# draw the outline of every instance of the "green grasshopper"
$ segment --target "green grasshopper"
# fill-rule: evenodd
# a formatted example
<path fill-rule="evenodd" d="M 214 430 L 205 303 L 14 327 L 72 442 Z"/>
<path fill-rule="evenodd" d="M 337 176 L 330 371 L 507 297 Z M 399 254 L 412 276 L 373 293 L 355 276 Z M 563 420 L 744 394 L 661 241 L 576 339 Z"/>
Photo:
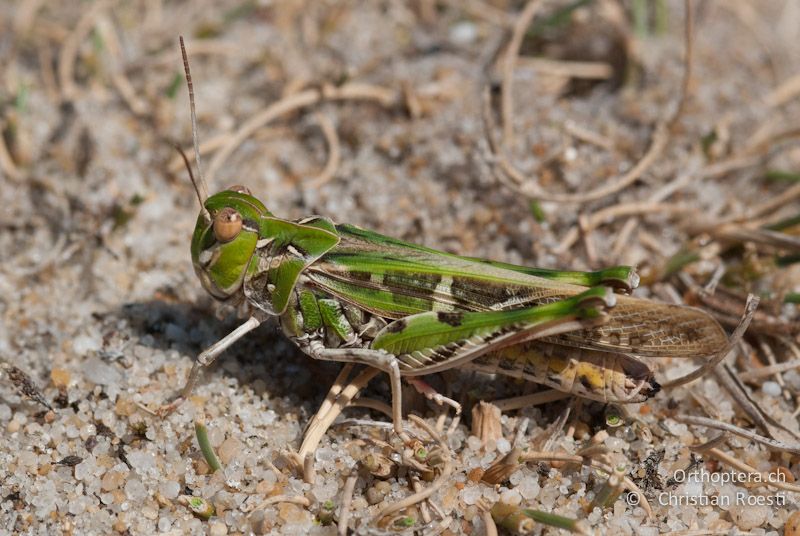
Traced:
<path fill-rule="evenodd" d="M 243 186 L 235 186 L 209 197 L 201 177 L 196 181 L 186 161 L 201 207 L 191 243 L 192 262 L 203 287 L 217 300 L 231 302 L 246 300 L 254 313 L 243 324 L 199 355 L 180 397 L 163 409 L 168 412 L 189 395 L 202 370 L 229 346 L 270 317 L 277 317 L 285 334 L 305 353 L 316 359 L 364 364 L 387 372 L 390 379 L 394 428 L 401 432 L 401 378 L 405 378 L 439 402 L 449 400 L 430 392 L 417 377 L 457 367 L 480 370 L 525 379 L 585 398 L 616 403 L 643 402 L 660 389 L 643 357 L 709 357 L 727 345 L 726 333 L 711 316 L 695 308 L 657 303 L 612 292 L 630 292 L 639 282 L 632 267 L 620 266 L 593 272 L 556 271 L 463 257 L 405 242 L 367 230 L 316 216 L 295 220 L 279 219 Z M 181 41 L 190 98 L 194 144 L 199 168 L 193 93 L 186 54 Z"/>

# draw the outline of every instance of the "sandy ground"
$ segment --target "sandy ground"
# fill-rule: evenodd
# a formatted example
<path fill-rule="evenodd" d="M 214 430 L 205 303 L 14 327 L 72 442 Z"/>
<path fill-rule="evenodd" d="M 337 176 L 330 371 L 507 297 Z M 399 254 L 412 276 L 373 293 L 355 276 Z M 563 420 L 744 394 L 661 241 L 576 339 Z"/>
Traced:
<path fill-rule="evenodd" d="M 551 268 L 592 269 L 614 264 L 637 264 L 644 279 L 640 294 L 666 300 L 691 298 L 686 276 L 703 286 L 720 266 L 728 304 L 712 307 L 729 329 L 741 313 L 746 291 L 763 295 L 762 317 L 731 364 L 738 373 L 798 358 L 796 305 L 800 274 L 788 255 L 797 254 L 797 223 L 768 234 L 761 227 L 798 214 L 800 151 L 794 144 L 800 119 L 800 5 L 795 0 L 695 2 L 691 76 L 679 117 L 666 135 L 656 127 L 676 113 L 685 75 L 682 2 L 627 2 L 597 1 L 565 12 L 565 2 L 548 3 L 522 40 L 513 80 L 513 110 L 502 112 L 504 50 L 524 4 L 508 1 L 248 1 L 222 7 L 216 2 L 0 2 L 0 252 L 0 355 L 32 376 L 54 412 L 20 396 L 6 373 L 0 387 L 0 534 L 336 534 L 347 479 L 354 475 L 349 527 L 361 531 L 485 534 L 491 506 L 528 508 L 576 519 L 598 534 L 654 534 L 672 531 L 779 533 L 797 507 L 797 493 L 710 478 L 697 484 L 669 480 L 681 469 L 731 476 L 731 466 L 717 456 L 692 453 L 688 447 L 716 436 L 716 431 L 679 422 L 677 413 L 705 416 L 765 435 L 713 374 L 635 407 L 613 428 L 602 404 L 574 404 L 566 424 L 559 421 L 570 401 L 503 413 L 499 434 L 484 443 L 472 434 L 470 410 L 474 403 L 535 391 L 531 384 L 455 373 L 430 380 L 467 407 L 459 424 L 437 407 L 406 397 L 431 426 L 441 425 L 453 459 L 447 475 L 440 464 L 423 473 L 405 467 L 381 481 L 366 459 L 392 450 L 383 427 L 347 422 L 328 431 L 315 455 L 315 483 L 306 483 L 285 462 L 341 367 L 307 359 L 269 324 L 258 328 L 207 372 L 191 401 L 164 420 L 145 413 L 176 394 L 196 354 L 237 326 L 236 312 L 219 309 L 193 276 L 188 245 L 199 207 L 173 143 L 191 148 L 189 109 L 177 38 L 185 34 L 194 77 L 204 169 L 212 192 L 236 183 L 246 184 L 276 215 L 294 219 L 315 213 L 451 252 Z M 512 448 L 516 435 L 522 448 L 577 453 L 594 441 L 606 450 L 597 456 L 622 469 L 647 497 L 652 516 L 626 492 L 604 509 L 592 504 L 609 477 L 587 467 L 520 464 L 495 486 L 480 481 L 482 473 Z M 755 402 L 787 430 L 779 439 L 797 445 L 795 412 L 800 375 L 790 372 L 750 376 L 745 386 Z M 729 434 L 716 449 L 762 472 L 800 479 L 796 453 Z M 487 141 L 481 110 L 486 87 L 503 154 L 526 178 L 519 184 L 504 175 Z M 374 515 L 413 492 L 412 483 L 421 473 L 442 484 L 430 499 L 375 523 Z M 196 442 L 194 421 L 204 419 L 224 470 L 211 474 Z M 216 508 L 210 520 L 194 515 L 182 502 L 186 496 L 202 497 Z M 676 377 L 694 365 L 664 360 L 659 377 Z M 364 396 L 389 402 L 385 379 L 375 379 Z M 355 407 L 344 418 L 388 421 L 379 413 Z M 667 504 L 672 496 L 704 496 L 714 504 Z M 599 189 L 599 194 L 587 200 L 542 199 Z M 500 531 L 513 532 L 512 522 L 495 512 Z M 287 111 L 269 106 L 297 102 L 310 101 Z M 537 522 L 534 534 L 559 531 Z M 416 427 L 429 450 L 436 443 Z"/>

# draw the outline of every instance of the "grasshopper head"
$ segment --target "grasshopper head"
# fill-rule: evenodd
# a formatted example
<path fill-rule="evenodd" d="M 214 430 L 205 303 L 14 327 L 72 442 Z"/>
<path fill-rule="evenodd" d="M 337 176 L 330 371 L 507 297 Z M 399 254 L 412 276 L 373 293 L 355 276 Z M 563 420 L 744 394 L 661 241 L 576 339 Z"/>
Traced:
<path fill-rule="evenodd" d="M 205 289 L 216 298 L 224 300 L 239 292 L 251 261 L 259 236 L 259 224 L 262 217 L 271 215 L 264 205 L 250 194 L 249 190 L 241 186 L 233 186 L 206 199 L 196 224 L 192 239 L 191 248 L 192 259 L 195 271 Z"/>

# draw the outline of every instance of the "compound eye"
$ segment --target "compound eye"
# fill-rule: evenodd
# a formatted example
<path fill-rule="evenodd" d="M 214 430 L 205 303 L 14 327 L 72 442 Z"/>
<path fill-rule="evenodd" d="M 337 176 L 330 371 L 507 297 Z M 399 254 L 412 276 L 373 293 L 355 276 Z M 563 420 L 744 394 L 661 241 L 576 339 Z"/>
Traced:
<path fill-rule="evenodd" d="M 234 192 L 241 193 L 248 195 L 252 195 L 250 190 L 246 187 L 242 185 L 237 184 L 229 187 L 227 189 Z"/>
<path fill-rule="evenodd" d="M 243 226 L 242 216 L 235 209 L 228 207 L 221 210 L 215 214 L 213 224 L 213 232 L 217 241 L 223 243 L 233 240 L 240 232 Z"/>

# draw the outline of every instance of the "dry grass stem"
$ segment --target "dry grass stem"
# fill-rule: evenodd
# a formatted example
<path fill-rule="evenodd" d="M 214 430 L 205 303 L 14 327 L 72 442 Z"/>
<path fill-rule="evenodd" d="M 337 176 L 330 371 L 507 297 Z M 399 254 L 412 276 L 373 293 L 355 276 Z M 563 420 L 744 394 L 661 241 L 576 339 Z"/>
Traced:
<path fill-rule="evenodd" d="M 513 120 L 513 81 L 517 58 L 526 31 L 543 2 L 539 0 L 529 0 L 517 18 L 514 24 L 510 41 L 507 47 L 503 60 L 502 72 L 501 101 L 502 126 L 503 130 L 502 141 L 502 147 L 510 150 L 513 146 L 514 131 Z"/>
<path fill-rule="evenodd" d="M 795 454 L 800 454 L 800 445 L 790 445 L 774 439 L 762 436 L 734 425 L 716 420 L 698 416 L 684 415 L 678 415 L 673 418 L 679 421 L 688 424 L 702 426 L 715 429 L 729 433 L 760 443 L 773 450 L 788 452 Z"/>
<path fill-rule="evenodd" d="M 442 453 L 443 465 L 441 472 L 433 482 L 425 489 L 386 507 L 379 512 L 373 519 L 372 525 L 376 523 L 381 519 L 427 499 L 431 496 L 446 483 L 448 482 L 453 470 L 452 456 L 449 448 L 433 428 L 428 425 L 424 420 L 412 414 L 409 419 L 426 431 L 433 440 L 438 443 Z"/>
<path fill-rule="evenodd" d="M 773 212 L 782 207 L 800 198 L 800 183 L 799 183 L 789 188 L 780 194 L 766 201 L 755 206 L 748 211 L 747 216 L 743 217 L 749 220 L 754 219 Z"/>
<path fill-rule="evenodd" d="M 611 78 L 613 74 L 613 69 L 611 65 L 605 62 L 571 61 L 521 56 L 516 60 L 520 67 L 526 67 L 541 73 L 569 78 L 603 80 Z"/>
<path fill-rule="evenodd" d="M 488 441 L 495 441 L 503 437 L 501 419 L 501 410 L 491 403 L 481 401 L 472 408 L 472 435 L 480 439 L 483 445 L 486 445 Z"/>
<path fill-rule="evenodd" d="M 248 138 L 257 130 L 280 117 L 326 100 L 338 101 L 357 100 L 372 101 L 386 107 L 392 106 L 398 100 L 398 93 L 375 85 L 351 82 L 339 87 L 325 85 L 320 89 L 309 89 L 289 95 L 272 104 L 243 123 L 216 153 L 212 159 L 205 179 L 211 183 L 218 172 L 233 152 Z"/>
<path fill-rule="evenodd" d="M 362 407 L 378 411 L 389 417 L 392 417 L 392 411 L 391 406 L 381 401 L 375 399 L 363 397 L 359 397 L 350 403 L 350 407 Z"/>
<path fill-rule="evenodd" d="M 494 163 L 511 179 L 509 183 L 517 192 L 534 199 L 567 203 L 583 203 L 602 198 L 620 191 L 634 182 L 646 172 L 663 152 L 667 145 L 670 137 L 670 131 L 682 114 L 688 94 L 691 76 L 692 42 L 691 30 L 692 20 L 689 0 L 686 0 L 686 26 L 684 70 L 681 92 L 676 110 L 669 119 L 660 121 L 655 128 L 648 149 L 639 161 L 629 171 L 618 178 L 587 192 L 571 194 L 556 194 L 543 191 L 535 181 L 530 180 L 510 162 L 505 151 L 513 147 L 513 97 L 512 92 L 513 72 L 524 32 L 529 25 L 538 8 L 540 2 L 532 0 L 524 8 L 517 21 L 504 59 L 503 70 L 503 82 L 501 90 L 501 112 L 503 124 L 503 138 L 501 147 L 494 141 L 493 126 L 486 121 L 492 115 L 484 112 L 484 123 Z"/>
<path fill-rule="evenodd" d="M 572 120 L 568 120 L 563 123 L 564 131 L 573 137 L 585 143 L 593 145 L 610 152 L 617 151 L 616 146 L 613 140 L 604 136 L 576 123 Z"/>
<path fill-rule="evenodd" d="M 787 79 L 765 97 L 764 101 L 768 106 L 773 108 L 782 106 L 800 95 L 800 74 L 795 74 Z"/>
<path fill-rule="evenodd" d="M 441 0 L 443 4 L 446 4 L 463 11 L 469 15 L 498 26 L 504 27 L 511 26 L 513 20 L 513 16 L 503 10 L 499 9 L 488 3 L 478 0 Z"/>
<path fill-rule="evenodd" d="M 325 137 L 328 148 L 328 157 L 325 166 L 318 175 L 309 181 L 308 188 L 313 189 L 320 187 L 333 179 L 339 167 L 341 159 L 341 151 L 339 139 L 335 126 L 330 118 L 326 115 L 318 112 L 315 116 Z"/>
<path fill-rule="evenodd" d="M 342 500 L 338 524 L 338 534 L 341 536 L 346 536 L 348 532 L 348 523 L 350 515 L 350 510 L 355 486 L 357 479 L 357 475 L 351 475 L 346 479 L 342 493 Z"/>
<path fill-rule="evenodd" d="M 315 481 L 316 477 L 314 453 L 312 452 L 308 452 L 303 459 L 303 478 L 306 483 L 313 485 Z"/>
<path fill-rule="evenodd" d="M 564 203 L 584 203 L 602 198 L 618 192 L 634 183 L 660 156 L 667 145 L 668 137 L 668 130 L 664 124 L 660 123 L 656 127 L 649 146 L 646 152 L 633 168 L 618 178 L 608 181 L 603 185 L 586 192 L 570 194 L 561 194 L 545 192 L 534 182 L 529 179 L 520 171 L 512 165 L 504 155 L 494 152 L 493 157 L 497 166 L 512 180 L 505 183 L 511 185 L 515 191 L 529 198 L 545 201 L 550 201 Z"/>
<path fill-rule="evenodd" d="M 422 519 L 426 524 L 432 522 L 432 517 L 429 509 L 427 505 L 427 501 L 422 501 L 419 506 Z M 417 493 L 421 492 L 423 490 L 422 485 L 418 476 L 413 474 L 411 477 L 413 490 Z"/>
<path fill-rule="evenodd" d="M 4 136 L 0 136 L 0 169 L 6 177 L 15 182 L 18 182 L 22 180 L 23 176 L 14 162 L 8 150 Z M 5 127 L 4 122 L 0 121 L 0 131 L 1 133 Z"/>
<path fill-rule="evenodd" d="M 759 429 L 768 436 L 784 443 L 797 443 L 800 439 L 800 434 L 781 424 L 762 408 L 750 395 L 743 385 L 738 375 L 728 364 L 724 364 L 715 370 L 715 376 L 733 398 L 739 407 L 755 425 Z M 702 406 L 706 408 L 714 408 L 713 404 L 703 402 Z"/>
<path fill-rule="evenodd" d="M 584 227 L 580 231 L 574 227 L 567 232 L 554 251 L 560 253 L 568 251 L 577 241 L 581 232 L 590 232 L 602 225 L 610 223 L 616 219 L 622 217 L 636 215 L 664 214 L 671 215 L 683 215 L 695 209 L 685 205 L 645 201 L 643 202 L 629 202 L 616 204 L 597 211 L 588 216 Z M 631 230 L 623 233 L 627 234 L 636 228 L 633 224 Z"/>
<path fill-rule="evenodd" d="M 770 366 L 777 366 L 777 360 L 772 348 L 768 342 L 764 337 L 759 337 L 758 342 L 764 356 L 766 356 L 768 362 Z M 773 376 L 776 382 L 780 386 L 782 390 L 786 389 L 786 384 L 783 378 L 780 374 L 776 372 Z"/>
<path fill-rule="evenodd" d="M 306 497 L 302 496 L 292 496 L 280 494 L 269 497 L 254 507 L 248 510 L 252 513 L 265 508 L 273 504 L 284 503 L 289 503 L 299 505 L 305 507 L 309 507 L 311 504 L 310 500 Z"/>
<path fill-rule="evenodd" d="M 747 382 L 757 380 L 772 375 L 800 368 L 800 360 L 793 360 L 787 362 L 766 366 L 760 368 L 739 373 L 738 376 L 740 380 Z"/>
<path fill-rule="evenodd" d="M 133 113 L 139 116 L 144 116 L 149 112 L 150 106 L 138 96 L 138 93 L 126 76 L 124 70 L 125 61 L 122 54 L 122 48 L 111 20 L 103 13 L 99 13 L 95 21 L 95 29 L 101 36 L 105 46 L 104 50 L 108 51 L 110 58 L 106 63 L 111 75 L 112 82 L 123 99 Z"/>
<path fill-rule="evenodd" d="M 717 448 L 703 449 L 704 454 L 715 458 L 719 460 L 723 463 L 752 476 L 746 481 L 756 483 L 760 483 L 764 486 L 768 486 L 787 491 L 800 493 L 800 486 L 777 479 L 769 473 L 760 472 L 755 468 L 724 452 Z"/>
<path fill-rule="evenodd" d="M 69 101 L 75 99 L 78 94 L 78 88 L 74 79 L 74 72 L 80 45 L 88 36 L 95 24 L 97 19 L 106 8 L 106 2 L 101 0 L 95 3 L 83 14 L 63 45 L 59 56 L 58 71 L 62 100 Z"/>

